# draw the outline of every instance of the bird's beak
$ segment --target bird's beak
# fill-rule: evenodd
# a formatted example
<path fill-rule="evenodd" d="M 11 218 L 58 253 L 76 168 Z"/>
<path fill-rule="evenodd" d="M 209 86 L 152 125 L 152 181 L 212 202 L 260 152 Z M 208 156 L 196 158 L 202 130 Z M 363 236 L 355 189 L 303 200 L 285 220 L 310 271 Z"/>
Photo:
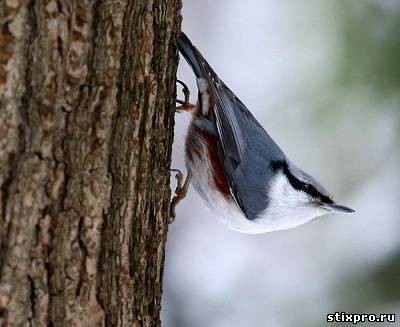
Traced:
<path fill-rule="evenodd" d="M 320 205 L 320 207 L 329 211 L 333 212 L 352 213 L 356 211 L 348 207 L 334 203 L 324 203 Z"/>

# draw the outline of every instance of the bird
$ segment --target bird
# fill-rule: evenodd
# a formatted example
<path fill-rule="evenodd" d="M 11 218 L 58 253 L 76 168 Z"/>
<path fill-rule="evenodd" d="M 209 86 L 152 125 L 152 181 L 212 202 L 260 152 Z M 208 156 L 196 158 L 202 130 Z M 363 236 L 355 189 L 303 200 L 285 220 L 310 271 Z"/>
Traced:
<path fill-rule="evenodd" d="M 186 100 L 176 100 L 180 105 L 176 109 L 190 111 L 192 115 L 185 142 L 185 160 L 188 173 L 185 182 L 181 171 L 177 175 L 178 185 L 171 206 L 171 215 L 175 217 L 175 205 L 186 196 L 189 185 L 193 185 L 195 189 L 227 227 L 236 231 L 249 234 L 257 234 L 292 228 L 310 221 L 315 218 L 331 212 L 352 213 L 353 209 L 336 203 L 324 187 L 313 177 L 296 166 L 285 154 L 242 102 L 218 76 L 184 32 L 180 32 L 176 38 L 177 48 L 194 72 L 198 90 L 197 105 L 192 105 L 189 100 L 190 93 L 186 84 L 178 80 L 182 85 Z"/>

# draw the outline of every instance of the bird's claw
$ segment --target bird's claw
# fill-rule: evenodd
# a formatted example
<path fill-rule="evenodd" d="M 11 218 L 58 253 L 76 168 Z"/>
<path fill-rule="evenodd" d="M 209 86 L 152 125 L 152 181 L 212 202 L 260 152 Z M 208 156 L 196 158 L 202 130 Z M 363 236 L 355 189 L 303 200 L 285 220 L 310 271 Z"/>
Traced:
<path fill-rule="evenodd" d="M 176 214 L 175 210 L 178 203 L 186 197 L 189 185 L 191 180 L 192 174 L 190 170 L 188 172 L 185 180 L 183 184 L 183 175 L 181 171 L 177 169 L 171 169 L 170 171 L 176 173 L 175 177 L 177 181 L 177 185 L 175 189 L 175 195 L 172 199 L 170 205 L 170 219 L 169 223 L 172 223 L 174 221 Z"/>
<path fill-rule="evenodd" d="M 186 111 L 190 111 L 196 108 L 196 106 L 191 103 L 190 102 L 190 93 L 189 89 L 185 83 L 179 80 L 177 80 L 177 83 L 181 84 L 183 86 L 182 91 L 184 95 L 184 100 L 180 100 L 178 99 L 175 101 L 181 105 L 175 108 L 177 112 Z"/>

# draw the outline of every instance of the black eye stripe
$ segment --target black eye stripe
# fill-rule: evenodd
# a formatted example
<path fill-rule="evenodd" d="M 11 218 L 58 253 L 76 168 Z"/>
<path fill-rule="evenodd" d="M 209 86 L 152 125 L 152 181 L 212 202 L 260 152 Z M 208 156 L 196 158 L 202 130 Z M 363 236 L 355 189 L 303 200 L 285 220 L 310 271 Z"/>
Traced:
<path fill-rule="evenodd" d="M 303 191 L 311 196 L 315 198 L 319 198 L 322 202 L 327 203 L 333 203 L 333 201 L 327 196 L 320 193 L 312 184 L 304 182 L 300 180 L 293 175 L 291 173 L 288 168 L 287 162 L 283 161 L 276 161 L 271 164 L 272 170 L 276 171 L 280 169 L 284 172 L 293 188 L 299 191 Z"/>

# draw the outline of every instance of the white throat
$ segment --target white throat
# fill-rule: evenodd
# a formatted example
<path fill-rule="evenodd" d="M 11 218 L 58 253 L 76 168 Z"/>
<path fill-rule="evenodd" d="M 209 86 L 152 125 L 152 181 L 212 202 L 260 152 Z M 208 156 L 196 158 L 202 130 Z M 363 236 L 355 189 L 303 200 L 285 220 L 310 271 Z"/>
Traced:
<path fill-rule="evenodd" d="M 269 207 L 259 216 L 259 222 L 271 231 L 292 228 L 298 226 L 327 213 L 327 211 L 322 208 L 315 206 L 310 203 L 310 197 L 304 192 L 294 189 L 288 180 L 285 174 L 278 172 L 270 187 L 266 190 L 269 196 Z"/>
<path fill-rule="evenodd" d="M 269 202 L 268 208 L 263 211 L 257 219 L 253 220 L 249 220 L 236 210 L 229 209 L 229 213 L 225 211 L 225 215 L 220 211 L 216 214 L 229 228 L 243 233 L 253 234 L 257 234 L 292 228 L 303 224 L 317 217 L 327 213 L 324 209 L 309 204 L 310 199 L 306 193 L 297 190 L 292 187 L 284 173 L 278 172 L 271 185 L 265 190 L 268 192 Z"/>

